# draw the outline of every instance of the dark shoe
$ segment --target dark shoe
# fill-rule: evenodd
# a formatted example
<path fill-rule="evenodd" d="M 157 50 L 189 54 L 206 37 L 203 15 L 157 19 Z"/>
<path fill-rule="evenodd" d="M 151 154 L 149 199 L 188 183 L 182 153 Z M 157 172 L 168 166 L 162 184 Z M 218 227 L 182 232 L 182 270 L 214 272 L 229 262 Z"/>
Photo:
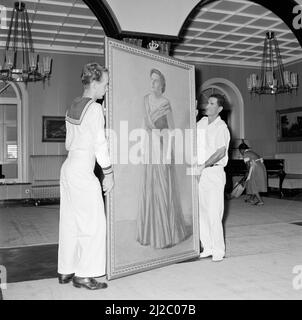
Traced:
<path fill-rule="evenodd" d="M 67 283 L 71 282 L 71 281 L 73 278 L 74 277 L 74 273 L 70 274 L 58 274 L 58 279 L 60 284 L 67 284 Z"/>
<path fill-rule="evenodd" d="M 85 288 L 91 290 L 104 289 L 108 287 L 108 286 L 106 283 L 102 282 L 98 282 L 95 278 L 89 277 L 84 278 L 78 277 L 74 276 L 76 277 L 73 277 L 73 286 L 77 288 Z"/>

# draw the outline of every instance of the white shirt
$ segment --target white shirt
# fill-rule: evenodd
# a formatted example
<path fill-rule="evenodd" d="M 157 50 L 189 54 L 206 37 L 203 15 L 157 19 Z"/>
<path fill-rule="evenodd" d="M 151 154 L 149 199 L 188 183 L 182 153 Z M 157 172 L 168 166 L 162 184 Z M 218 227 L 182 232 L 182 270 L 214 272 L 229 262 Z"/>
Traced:
<path fill-rule="evenodd" d="M 211 123 L 208 123 L 208 117 L 203 117 L 197 124 L 197 151 L 198 165 L 202 164 L 208 160 L 219 148 L 224 147 L 226 148 L 226 153 L 224 157 L 217 162 L 218 165 L 225 167 L 228 161 L 228 151 L 230 139 L 230 134 L 226 124 L 219 116 Z"/>

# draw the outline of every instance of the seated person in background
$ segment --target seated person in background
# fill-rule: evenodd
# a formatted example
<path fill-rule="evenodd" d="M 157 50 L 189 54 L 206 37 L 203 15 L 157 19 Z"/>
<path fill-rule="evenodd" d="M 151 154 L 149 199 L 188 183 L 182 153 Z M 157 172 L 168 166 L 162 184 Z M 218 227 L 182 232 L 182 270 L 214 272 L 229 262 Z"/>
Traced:
<path fill-rule="evenodd" d="M 267 174 L 265 166 L 262 159 L 258 154 L 253 151 L 243 142 L 239 146 L 239 150 L 247 167 L 248 170 L 246 182 L 246 194 L 250 197 L 245 201 L 257 205 L 263 205 L 264 203 L 259 193 L 262 192 L 267 192 Z"/>

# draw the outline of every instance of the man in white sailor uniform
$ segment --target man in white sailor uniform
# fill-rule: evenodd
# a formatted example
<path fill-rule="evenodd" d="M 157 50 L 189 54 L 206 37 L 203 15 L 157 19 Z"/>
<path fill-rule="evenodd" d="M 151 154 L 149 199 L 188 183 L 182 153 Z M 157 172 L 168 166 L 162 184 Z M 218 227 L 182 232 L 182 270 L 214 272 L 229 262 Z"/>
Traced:
<path fill-rule="evenodd" d="M 108 86 L 108 70 L 96 63 L 89 63 L 84 67 L 81 79 L 84 87 L 83 97 L 76 98 L 66 112 L 66 126 L 67 132 L 65 145 L 68 152 L 68 156 L 61 169 L 60 184 L 60 213 L 59 236 L 58 265 L 58 273 L 59 283 L 64 284 L 72 282 L 75 287 L 93 290 L 106 288 L 108 284 L 95 280 L 96 277 L 104 276 L 106 272 L 106 222 L 102 192 L 109 193 L 113 187 L 114 181 L 113 174 L 104 127 L 104 116 L 102 106 L 95 101 L 104 97 Z M 95 159 L 103 169 L 105 177 L 101 186 L 98 179 L 94 174 Z"/>

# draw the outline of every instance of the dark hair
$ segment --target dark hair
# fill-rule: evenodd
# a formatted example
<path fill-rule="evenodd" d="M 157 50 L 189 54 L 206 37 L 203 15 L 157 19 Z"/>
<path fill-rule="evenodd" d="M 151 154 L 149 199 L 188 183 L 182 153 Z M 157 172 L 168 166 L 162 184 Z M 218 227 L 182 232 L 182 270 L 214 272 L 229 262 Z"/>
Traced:
<path fill-rule="evenodd" d="M 213 97 L 211 98 L 216 98 L 217 100 L 218 107 L 219 106 L 224 107 L 225 103 L 225 99 L 223 95 L 216 93 L 217 94 L 212 94 L 208 97 L 210 98 Z"/>
<path fill-rule="evenodd" d="M 83 85 L 85 86 L 89 85 L 92 81 L 101 81 L 104 73 L 108 73 L 108 69 L 104 67 L 99 64 L 94 62 L 95 63 L 89 63 L 84 66 L 82 71 L 81 78 Z"/>
<path fill-rule="evenodd" d="M 158 70 L 156 69 L 151 69 L 150 74 L 150 78 L 154 72 L 156 74 L 160 77 L 160 79 L 162 87 L 162 93 L 166 92 L 165 91 L 166 83 L 164 75 Z"/>
<path fill-rule="evenodd" d="M 242 138 L 242 142 L 238 147 L 239 151 L 244 150 L 245 150 L 249 149 L 248 145 L 245 143 L 243 139 Z"/>

